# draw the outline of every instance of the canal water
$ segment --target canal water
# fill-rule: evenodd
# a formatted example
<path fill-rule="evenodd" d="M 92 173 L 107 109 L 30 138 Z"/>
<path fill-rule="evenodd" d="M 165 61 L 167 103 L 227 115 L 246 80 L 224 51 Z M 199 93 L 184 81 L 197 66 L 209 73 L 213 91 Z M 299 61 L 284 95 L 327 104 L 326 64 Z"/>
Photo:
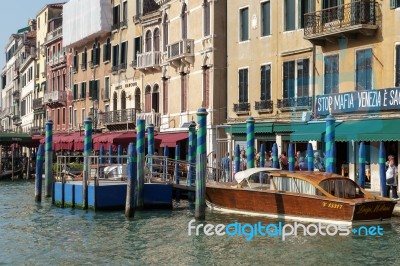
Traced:
<path fill-rule="evenodd" d="M 194 207 L 184 201 L 176 203 L 173 210 L 137 212 L 134 220 L 127 220 L 122 211 L 110 212 L 98 212 L 59 208 L 52 206 L 50 200 L 46 199 L 41 203 L 34 203 L 34 182 L 0 182 L 0 264 L 9 265 L 179 265 L 349 265 L 381 264 L 390 265 L 400 265 L 400 219 L 394 218 L 390 224 L 382 225 L 383 236 L 360 236 L 353 234 L 346 236 L 306 236 L 302 234 L 288 237 L 284 240 L 280 237 L 256 236 L 251 240 L 247 241 L 245 236 L 208 236 L 201 232 L 197 237 L 192 230 L 192 236 L 188 236 L 188 222 L 194 218 Z M 270 223 L 279 224 L 277 220 L 212 212 L 207 212 L 205 224 L 228 224 L 236 222 L 243 224 L 247 223 L 254 224 L 261 220 L 265 224 Z"/>

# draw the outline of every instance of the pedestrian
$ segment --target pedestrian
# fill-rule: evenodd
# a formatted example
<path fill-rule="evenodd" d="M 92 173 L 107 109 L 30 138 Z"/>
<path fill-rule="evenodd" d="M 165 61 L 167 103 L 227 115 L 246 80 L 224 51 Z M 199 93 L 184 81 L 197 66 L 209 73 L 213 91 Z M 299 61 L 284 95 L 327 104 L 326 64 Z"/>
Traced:
<path fill-rule="evenodd" d="M 241 150 L 240 159 L 240 171 L 243 171 L 247 169 L 247 159 L 245 150 Z"/>
<path fill-rule="evenodd" d="M 227 152 L 225 157 L 223 158 L 222 158 L 221 162 L 223 173 L 223 182 L 228 182 L 230 178 L 231 158 L 230 160 L 229 153 L 230 152 Z"/>
<path fill-rule="evenodd" d="M 386 171 L 386 188 L 388 197 L 390 197 L 390 191 L 392 188 L 392 198 L 394 199 L 398 199 L 397 188 L 397 181 L 396 179 L 397 169 L 394 163 L 394 157 L 391 157 L 389 160 L 389 164 Z"/>
<path fill-rule="evenodd" d="M 288 170 L 288 160 L 287 155 L 285 151 L 283 151 L 280 156 L 279 159 L 280 169 L 284 170 Z"/>

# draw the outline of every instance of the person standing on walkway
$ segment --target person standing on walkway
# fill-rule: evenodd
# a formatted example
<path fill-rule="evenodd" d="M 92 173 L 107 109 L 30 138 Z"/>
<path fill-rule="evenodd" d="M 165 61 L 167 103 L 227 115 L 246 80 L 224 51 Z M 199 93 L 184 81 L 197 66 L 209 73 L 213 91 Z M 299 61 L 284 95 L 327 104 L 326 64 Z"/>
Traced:
<path fill-rule="evenodd" d="M 392 198 L 394 199 L 398 199 L 397 188 L 397 182 L 396 178 L 397 173 L 397 169 L 394 163 L 394 159 L 393 157 L 389 159 L 389 164 L 387 168 L 386 175 L 386 184 L 387 194 L 389 198 L 390 196 L 390 191 L 392 188 Z"/>
<path fill-rule="evenodd" d="M 231 158 L 230 160 L 229 156 L 229 152 L 227 152 L 225 157 L 223 158 L 222 158 L 221 162 L 223 174 L 223 182 L 228 182 L 230 178 Z"/>

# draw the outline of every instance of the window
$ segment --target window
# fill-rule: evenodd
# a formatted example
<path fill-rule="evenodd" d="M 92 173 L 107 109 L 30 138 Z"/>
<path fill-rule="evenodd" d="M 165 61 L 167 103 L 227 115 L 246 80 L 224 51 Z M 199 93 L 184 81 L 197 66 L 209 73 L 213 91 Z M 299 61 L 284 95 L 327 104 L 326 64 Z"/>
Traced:
<path fill-rule="evenodd" d="M 187 7 L 186 3 L 184 3 L 182 9 L 181 17 L 182 29 L 182 39 L 187 39 L 187 22 L 188 24 L 187 17 Z"/>
<path fill-rule="evenodd" d="M 261 66 L 261 91 L 260 100 L 263 101 L 271 100 L 271 66 L 269 65 L 265 65 Z"/>
<path fill-rule="evenodd" d="M 153 88 L 152 99 L 152 109 L 156 112 L 154 113 L 159 113 L 159 85 L 157 84 L 155 84 Z"/>
<path fill-rule="evenodd" d="M 209 71 L 209 67 L 205 66 L 203 68 L 203 107 L 208 108 L 209 108 L 209 96 L 210 92 Z"/>
<path fill-rule="evenodd" d="M 284 17 L 285 15 L 284 27 L 285 31 L 289 31 L 297 29 L 296 28 L 295 22 L 296 14 L 296 1 L 294 0 L 285 0 L 284 5 Z"/>
<path fill-rule="evenodd" d="M 127 17 L 128 19 L 127 14 L 128 11 L 127 6 L 127 1 L 126 1 L 124 2 L 123 3 L 123 21 L 126 22 L 127 22 Z"/>
<path fill-rule="evenodd" d="M 338 6 L 342 0 L 323 0 L 322 4 L 323 2 L 322 8 L 325 9 L 333 7 Z"/>
<path fill-rule="evenodd" d="M 73 124 L 75 128 L 77 125 L 77 111 L 75 108 L 73 116 Z"/>
<path fill-rule="evenodd" d="M 111 57 L 111 47 L 110 38 L 107 38 L 106 44 L 103 45 L 103 62 L 107 62 L 110 61 Z"/>
<path fill-rule="evenodd" d="M 83 52 L 82 55 L 82 64 L 81 66 L 82 70 L 85 70 L 87 66 L 87 48 L 85 47 Z"/>
<path fill-rule="evenodd" d="M 121 110 L 126 110 L 126 94 L 124 90 L 121 92 Z"/>
<path fill-rule="evenodd" d="M 395 87 L 400 87 L 400 45 L 397 45 L 396 47 L 396 51 L 395 68 Z"/>
<path fill-rule="evenodd" d="M 153 43 L 154 51 L 160 51 L 160 32 L 158 28 L 157 27 L 154 31 L 154 36 Z"/>
<path fill-rule="evenodd" d="M 86 82 L 82 82 L 81 85 L 81 91 L 80 98 L 86 98 Z"/>
<path fill-rule="evenodd" d="M 119 45 L 115 45 L 114 47 L 113 45 L 113 51 L 112 66 L 114 67 L 118 66 L 119 62 L 118 63 L 119 49 Z"/>
<path fill-rule="evenodd" d="M 105 77 L 105 84 L 104 88 L 105 86 L 104 98 L 106 99 L 110 99 L 110 79 L 109 77 Z"/>
<path fill-rule="evenodd" d="M 247 103 L 248 101 L 248 69 L 240 69 L 239 72 L 239 103 Z"/>
<path fill-rule="evenodd" d="M 204 12 L 203 15 L 203 30 L 204 37 L 210 35 L 210 2 L 209 4 L 208 0 L 204 0 L 203 3 Z"/>
<path fill-rule="evenodd" d="M 299 13 L 298 11 L 299 18 L 298 16 L 299 24 L 299 28 L 304 28 L 305 24 L 304 15 L 308 13 L 316 11 L 315 10 L 315 0 L 302 0 L 298 2 L 298 7 Z"/>
<path fill-rule="evenodd" d="M 78 84 L 74 84 L 73 87 L 73 99 L 76 100 L 77 100 L 79 96 L 78 95 Z"/>
<path fill-rule="evenodd" d="M 309 93 L 309 59 L 299 59 L 301 60 L 297 60 L 297 97 L 308 97 Z"/>
<path fill-rule="evenodd" d="M 390 8 L 392 9 L 400 7 L 400 0 L 390 0 Z"/>
<path fill-rule="evenodd" d="M 187 111 L 187 74 L 185 73 L 181 73 L 181 112 L 183 112 Z"/>
<path fill-rule="evenodd" d="M 73 112 L 72 114 L 73 110 L 72 112 L 72 106 L 69 106 L 69 125 L 71 126 L 73 123 Z"/>
<path fill-rule="evenodd" d="M 372 80 L 373 76 L 372 69 L 372 49 L 370 48 L 368 49 L 360 50 L 356 52 L 356 90 L 371 90 L 372 88 Z"/>
<path fill-rule="evenodd" d="M 79 58 L 78 53 L 76 50 L 75 52 L 73 64 L 73 68 L 75 72 L 78 70 L 79 62 Z"/>
<path fill-rule="evenodd" d="M 148 86 L 146 86 L 145 91 L 145 111 L 146 113 L 150 113 L 151 111 L 151 88 L 148 84 Z"/>
<path fill-rule="evenodd" d="M 168 79 L 164 78 L 163 79 L 163 113 L 164 115 L 168 113 Z"/>
<path fill-rule="evenodd" d="M 152 51 L 152 39 L 151 32 L 149 29 L 146 33 L 145 38 L 145 52 L 149 52 Z"/>
<path fill-rule="evenodd" d="M 134 40 L 134 54 L 133 65 L 136 66 L 137 64 L 137 55 L 141 53 L 142 51 L 142 37 L 140 36 L 141 37 L 136 37 Z"/>
<path fill-rule="evenodd" d="M 94 66 L 99 65 L 100 57 L 100 44 L 98 43 L 94 43 L 92 48 L 91 55 L 92 66 Z"/>
<path fill-rule="evenodd" d="M 120 5 L 118 5 L 113 7 L 113 24 L 112 28 L 115 29 L 119 27 L 120 17 Z"/>
<path fill-rule="evenodd" d="M 302 97 L 308 97 L 309 93 L 309 59 L 300 59 L 296 61 L 289 61 L 283 63 L 283 99 Z"/>
<path fill-rule="evenodd" d="M 117 109 L 118 99 L 117 92 L 114 92 L 113 97 L 113 110 L 115 111 L 119 109 Z"/>
<path fill-rule="evenodd" d="M 163 51 L 167 51 L 168 41 L 168 18 L 167 14 L 165 14 L 163 24 Z"/>
<path fill-rule="evenodd" d="M 329 56 L 325 56 L 324 59 L 324 94 L 328 94 L 337 93 L 339 92 L 339 55 L 333 55 Z"/>
<path fill-rule="evenodd" d="M 290 61 L 288 62 L 284 62 L 283 65 L 283 98 L 285 99 L 290 98 L 294 98 L 295 96 L 295 61 Z"/>
<path fill-rule="evenodd" d="M 141 92 L 139 88 L 137 87 L 135 91 L 135 108 L 138 110 L 142 109 L 141 108 L 140 103 L 141 101 L 140 97 L 141 99 Z"/>
<path fill-rule="evenodd" d="M 270 35 L 270 1 L 266 1 L 266 2 L 261 3 L 261 21 L 262 19 L 261 28 L 261 36 L 266 36 Z"/>
<path fill-rule="evenodd" d="M 126 41 L 122 43 L 121 44 L 120 60 L 120 64 L 125 66 L 126 69 L 127 57 L 127 50 L 128 42 Z"/>
<path fill-rule="evenodd" d="M 85 109 L 81 109 L 81 124 L 84 125 L 85 118 L 86 116 Z"/>
<path fill-rule="evenodd" d="M 136 16 L 139 17 L 142 13 L 142 8 L 141 4 L 142 0 L 136 0 Z"/>
<path fill-rule="evenodd" d="M 240 41 L 245 41 L 249 39 L 249 24 L 248 19 L 249 21 L 248 12 L 248 8 L 242 8 L 244 9 L 240 9 Z"/>
<path fill-rule="evenodd" d="M 93 80 L 89 81 L 89 97 L 93 98 L 91 99 L 94 100 L 99 100 L 98 90 L 99 86 L 99 80 Z"/>
<path fill-rule="evenodd" d="M 66 110 L 64 107 L 62 110 L 62 124 L 65 125 L 66 119 Z"/>

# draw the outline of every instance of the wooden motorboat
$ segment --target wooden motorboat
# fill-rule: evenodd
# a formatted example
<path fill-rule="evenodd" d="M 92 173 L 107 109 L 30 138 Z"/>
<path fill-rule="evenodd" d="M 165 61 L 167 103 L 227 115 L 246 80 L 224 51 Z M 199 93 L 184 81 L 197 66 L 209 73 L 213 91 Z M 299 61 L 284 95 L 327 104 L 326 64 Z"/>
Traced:
<path fill-rule="evenodd" d="M 4 170 L 0 172 L 0 180 L 11 180 L 13 175 L 15 179 L 17 179 L 22 175 L 23 169 L 21 168 L 19 168 L 14 170 Z"/>
<path fill-rule="evenodd" d="M 227 183 L 213 182 L 207 183 L 206 192 L 207 205 L 212 209 L 250 214 L 261 215 L 278 218 L 312 221 L 347 222 L 351 223 L 357 221 L 379 221 L 390 219 L 396 202 L 390 199 L 374 195 L 361 188 L 351 179 L 335 174 L 302 171 L 294 172 L 285 171 L 269 168 L 253 168 L 235 174 L 236 183 Z"/>

